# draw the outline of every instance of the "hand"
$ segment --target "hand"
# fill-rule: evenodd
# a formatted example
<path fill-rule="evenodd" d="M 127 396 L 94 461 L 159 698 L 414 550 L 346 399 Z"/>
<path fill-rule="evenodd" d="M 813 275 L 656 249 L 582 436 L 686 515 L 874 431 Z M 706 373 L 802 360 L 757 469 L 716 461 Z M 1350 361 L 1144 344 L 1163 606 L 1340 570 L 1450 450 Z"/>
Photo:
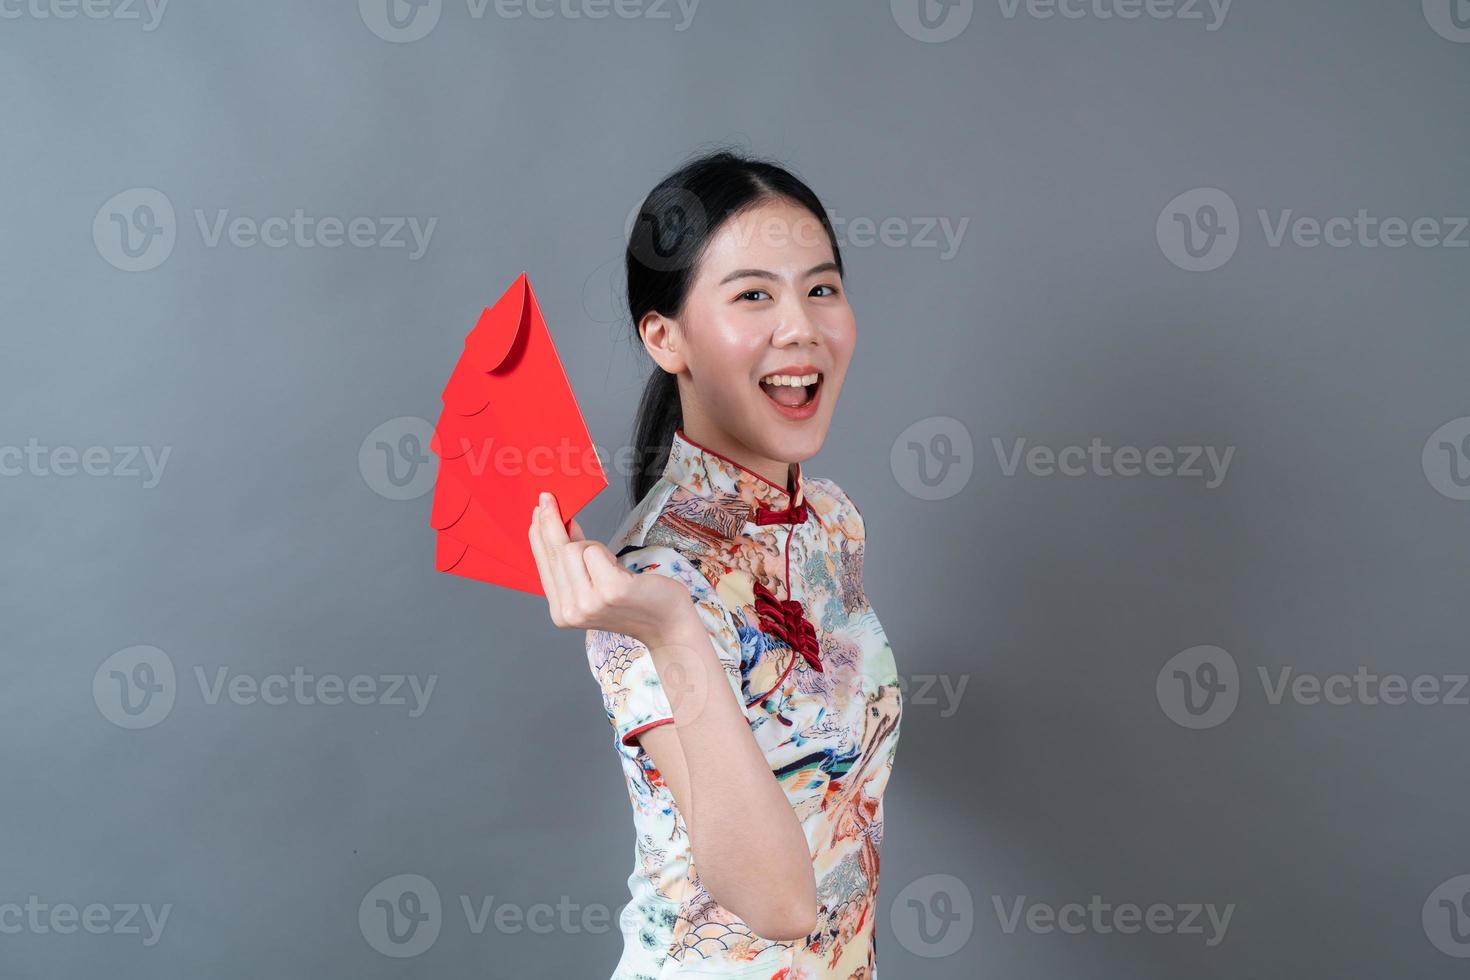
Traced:
<path fill-rule="evenodd" d="M 587 540 L 575 517 L 565 526 L 554 498 L 545 492 L 532 514 L 528 534 L 552 620 L 560 628 L 604 630 L 629 635 L 652 648 L 688 624 L 680 619 L 691 614 L 690 592 L 680 581 L 665 576 L 636 574 L 622 567 L 601 542 Z"/>

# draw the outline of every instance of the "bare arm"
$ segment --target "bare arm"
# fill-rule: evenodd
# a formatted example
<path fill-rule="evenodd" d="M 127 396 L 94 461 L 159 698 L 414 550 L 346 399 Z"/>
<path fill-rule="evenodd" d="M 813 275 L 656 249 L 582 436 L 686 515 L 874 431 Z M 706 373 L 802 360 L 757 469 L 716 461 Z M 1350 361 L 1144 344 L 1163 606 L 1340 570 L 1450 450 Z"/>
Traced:
<path fill-rule="evenodd" d="M 629 572 L 600 542 L 587 540 L 575 520 L 564 526 L 554 500 L 538 505 L 527 530 L 552 619 L 558 627 L 606 630 L 635 638 L 647 647 L 675 720 L 642 732 L 641 743 L 663 775 L 687 828 L 696 871 L 712 898 L 737 915 L 764 939 L 802 939 L 815 928 L 817 903 L 813 870 L 806 839 L 795 813 L 760 750 L 708 632 L 691 602 L 689 587 L 673 577 Z"/>
<path fill-rule="evenodd" d="M 817 906 L 815 882 L 807 840 L 795 813 L 756 742 L 703 625 L 686 606 L 689 615 L 664 639 L 656 637 L 649 647 L 674 713 L 675 723 L 651 728 L 638 737 L 667 783 L 687 828 L 697 871 L 707 891 L 721 905 L 740 916 L 760 937 L 787 941 L 806 937 L 815 927 Z"/>

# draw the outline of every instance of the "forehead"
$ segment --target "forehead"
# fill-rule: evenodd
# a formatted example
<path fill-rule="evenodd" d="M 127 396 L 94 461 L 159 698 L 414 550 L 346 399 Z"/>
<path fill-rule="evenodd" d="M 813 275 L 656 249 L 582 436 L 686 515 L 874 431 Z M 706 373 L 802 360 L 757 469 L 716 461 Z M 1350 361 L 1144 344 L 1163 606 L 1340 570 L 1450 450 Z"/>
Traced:
<path fill-rule="evenodd" d="M 784 277 L 794 276 L 807 269 L 834 259 L 830 240 L 820 220 L 806 208 L 783 198 L 764 201 L 728 218 L 712 235 L 705 251 L 699 274 L 699 279 L 717 282 L 736 268 L 763 268 Z"/>

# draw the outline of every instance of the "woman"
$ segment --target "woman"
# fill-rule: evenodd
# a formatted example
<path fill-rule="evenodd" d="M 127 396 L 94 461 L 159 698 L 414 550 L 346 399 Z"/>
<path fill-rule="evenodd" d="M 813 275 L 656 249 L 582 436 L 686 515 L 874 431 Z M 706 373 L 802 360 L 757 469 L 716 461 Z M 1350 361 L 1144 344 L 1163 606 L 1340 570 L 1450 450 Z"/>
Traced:
<path fill-rule="evenodd" d="M 898 739 L 901 703 L 893 656 L 861 585 L 864 521 L 836 483 L 802 475 L 801 464 L 822 446 L 855 344 L 855 320 L 845 294 L 838 244 L 819 200 L 807 186 L 781 167 L 722 152 L 693 161 L 658 184 L 644 202 L 625 255 L 630 312 L 639 340 L 657 364 L 640 405 L 631 510 L 608 547 L 586 539 L 575 519 L 567 529 L 549 494 L 535 510 L 528 532 L 554 623 L 587 631 L 588 662 L 600 686 L 633 806 L 636 842 L 630 901 L 619 917 L 625 948 L 612 980 L 688 977 L 874 980 L 881 802 Z"/>

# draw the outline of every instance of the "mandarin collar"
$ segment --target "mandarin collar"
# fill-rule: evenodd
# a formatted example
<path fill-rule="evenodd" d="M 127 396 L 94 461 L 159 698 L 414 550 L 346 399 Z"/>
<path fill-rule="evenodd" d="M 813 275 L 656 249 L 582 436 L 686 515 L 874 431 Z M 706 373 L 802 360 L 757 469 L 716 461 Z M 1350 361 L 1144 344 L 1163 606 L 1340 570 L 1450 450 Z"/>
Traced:
<path fill-rule="evenodd" d="M 664 473 L 667 479 L 699 496 L 725 502 L 743 504 L 750 510 L 749 519 L 758 524 L 799 524 L 807 519 L 808 513 L 799 461 L 789 465 L 787 486 L 782 487 L 723 455 L 690 439 L 679 426 L 674 432 Z"/>

